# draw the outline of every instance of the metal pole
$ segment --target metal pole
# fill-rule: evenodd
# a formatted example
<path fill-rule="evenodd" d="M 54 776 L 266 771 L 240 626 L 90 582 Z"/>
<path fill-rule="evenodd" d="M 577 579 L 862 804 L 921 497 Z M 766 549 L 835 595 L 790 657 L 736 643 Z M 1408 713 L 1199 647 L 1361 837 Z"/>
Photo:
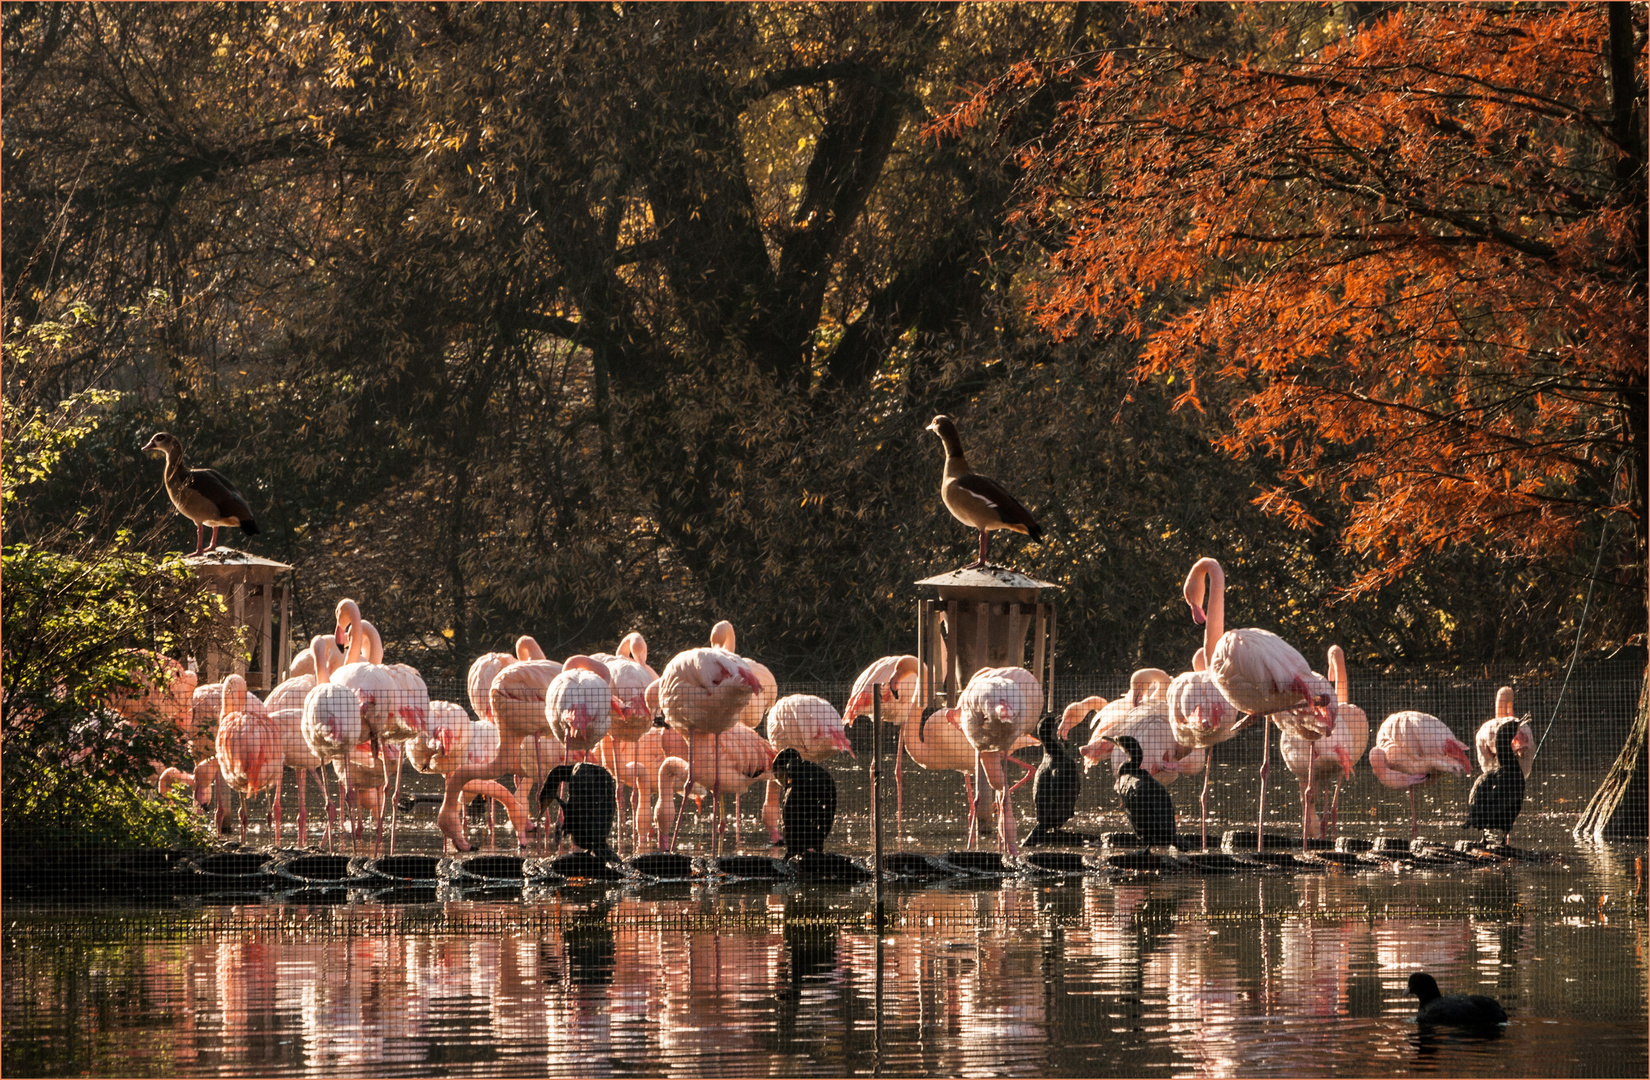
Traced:
<path fill-rule="evenodd" d="M 873 745 L 869 768 L 871 811 L 873 826 L 873 858 L 875 913 L 877 930 L 880 935 L 885 919 L 883 892 L 882 853 L 882 821 L 879 796 L 880 778 L 880 763 L 882 744 L 881 717 L 881 699 L 884 688 L 883 684 L 878 684 L 873 687 L 872 715 L 873 729 Z"/>

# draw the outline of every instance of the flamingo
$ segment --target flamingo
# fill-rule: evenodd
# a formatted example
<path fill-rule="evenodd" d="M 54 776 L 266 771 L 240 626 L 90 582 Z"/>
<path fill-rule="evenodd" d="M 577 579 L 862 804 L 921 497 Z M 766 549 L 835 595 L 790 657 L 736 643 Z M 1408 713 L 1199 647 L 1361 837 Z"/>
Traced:
<path fill-rule="evenodd" d="M 740 659 L 754 674 L 760 685 L 760 689 L 740 712 L 739 722 L 752 729 L 758 727 L 778 696 L 776 679 L 771 671 L 764 665 L 747 657 L 738 657 L 736 646 L 736 634 L 733 626 L 728 620 L 720 620 L 712 628 L 710 634 L 710 646 L 724 651 Z"/>
<path fill-rule="evenodd" d="M 865 668 L 856 679 L 849 694 L 842 716 L 845 724 L 851 726 L 858 717 L 872 715 L 872 697 L 875 687 L 883 686 L 881 714 L 883 720 L 895 725 L 897 733 L 895 752 L 896 812 L 897 822 L 903 819 L 903 751 L 906 747 L 908 724 L 920 720 L 923 705 L 927 698 L 928 678 L 915 655 L 904 654 L 881 657 Z"/>
<path fill-rule="evenodd" d="M 213 735 L 222 713 L 224 685 L 222 681 L 196 686 L 191 695 L 191 754 L 196 760 L 194 773 L 198 777 L 204 769 L 213 778 L 213 794 L 215 824 L 220 833 L 225 831 L 231 803 L 230 788 L 221 770 L 217 767 Z M 254 716 L 267 718 L 267 710 L 258 695 L 248 691 L 244 710 Z"/>
<path fill-rule="evenodd" d="M 1337 721 L 1333 732 L 1317 740 L 1309 740 L 1287 730 L 1280 734 L 1279 747 L 1286 766 L 1300 781 L 1303 804 L 1303 836 L 1322 837 L 1326 831 L 1316 808 L 1316 782 L 1320 776 L 1334 778 L 1334 791 L 1328 816 L 1331 832 L 1338 821 L 1338 799 L 1342 783 L 1351 779 L 1357 762 L 1362 756 L 1369 742 L 1369 723 L 1363 709 L 1347 700 L 1348 679 L 1344 651 L 1337 644 L 1328 650 L 1329 677 L 1336 687 Z"/>
<path fill-rule="evenodd" d="M 415 670 L 404 664 L 388 665 L 383 663 L 382 639 L 375 627 L 360 617 L 358 608 L 352 600 L 345 599 L 338 604 L 339 624 L 334 636 L 348 635 L 349 650 L 345 664 L 332 673 L 331 680 L 358 690 L 363 720 L 368 729 L 370 743 L 383 764 L 384 786 L 388 786 L 386 746 L 391 743 L 399 743 L 421 732 L 427 720 L 429 698 L 427 688 Z M 394 850 L 397 814 L 392 802 L 390 852 Z M 401 755 L 397 755 L 395 798 L 399 799 Z M 378 819 L 381 842 L 383 817 L 380 812 Z"/>
<path fill-rule="evenodd" d="M 500 742 L 498 726 L 489 721 L 472 719 L 458 704 L 442 701 L 431 701 L 429 727 L 424 735 L 408 740 L 406 746 L 409 762 L 420 772 L 448 775 L 463 765 L 485 765 L 497 758 Z M 462 793 L 467 796 L 483 795 L 491 799 L 490 810 L 503 803 L 519 842 L 528 825 L 525 800 L 491 779 L 477 779 L 465 785 Z M 489 814 L 489 843 L 494 842 L 494 816 Z"/>
<path fill-rule="evenodd" d="M 983 770 L 987 781 L 999 795 L 998 817 L 999 847 L 1012 857 L 1019 853 L 1012 803 L 1012 793 L 1031 776 L 1031 769 L 1026 765 L 1026 774 L 1011 787 L 1007 786 L 1004 764 L 1010 753 L 1036 725 L 1043 696 L 1037 677 L 1023 667 L 984 668 L 974 674 L 959 699 L 960 721 L 963 732 L 975 750 L 977 768 Z"/>
<path fill-rule="evenodd" d="M 318 667 L 318 682 L 305 697 L 299 720 L 299 734 L 313 756 L 323 762 L 344 760 L 351 750 L 368 739 L 368 730 L 362 718 L 360 696 L 355 688 L 331 681 L 331 672 Z M 330 850 L 333 842 L 332 828 L 349 792 L 349 772 L 345 769 L 337 772 L 341 784 L 337 810 L 328 802 L 326 841 Z M 358 805 L 359 800 L 350 799 L 348 805 Z M 325 798 L 324 779 L 322 785 Z"/>
<path fill-rule="evenodd" d="M 698 750 L 707 737 L 718 747 L 726 731 L 741 722 L 741 716 L 752 701 L 764 691 L 755 670 L 730 651 L 713 647 L 686 650 L 673 657 L 661 675 L 659 697 L 666 721 L 688 738 L 691 749 Z M 698 753 L 689 757 L 690 779 L 697 780 Z M 719 790 L 712 779 L 710 787 L 719 807 Z M 675 848 L 674 829 L 670 847 Z"/>
<path fill-rule="evenodd" d="M 674 850 L 674 831 L 685 803 L 678 808 L 675 796 L 692 791 L 696 798 L 705 791 L 704 780 L 740 794 L 751 785 L 772 778 L 771 767 L 776 752 L 764 740 L 742 724 L 722 734 L 723 746 L 720 752 L 714 746 L 706 747 L 703 739 L 692 745 L 684 739 L 682 743 L 691 755 L 693 746 L 698 745 L 699 761 L 673 752 L 659 758 L 655 773 L 657 798 L 653 826 L 657 833 L 659 851 Z M 658 747 L 675 746 L 671 736 L 682 739 L 680 735 L 668 729 L 655 729 L 664 733 L 662 740 L 656 740 Z M 736 817 L 736 846 L 742 845 Z M 697 771 L 703 781 L 689 779 Z M 723 827 L 718 813 L 717 832 Z M 650 739 L 644 738 L 641 743 L 645 748 Z"/>
<path fill-rule="evenodd" d="M 1497 691 L 1495 715 L 1479 727 L 1474 740 L 1477 760 L 1481 771 L 1487 771 L 1497 765 L 1496 738 L 1501 722 L 1515 717 L 1513 706 L 1514 690 L 1509 686 L 1503 686 Z M 1529 722 L 1521 722 L 1512 745 L 1523 776 L 1527 779 L 1532 769 L 1535 752 L 1535 743 Z"/>
<path fill-rule="evenodd" d="M 1414 796 L 1414 788 L 1445 774 L 1460 776 L 1470 775 L 1472 768 L 1467 746 L 1455 738 L 1447 725 L 1434 716 L 1416 711 L 1401 711 L 1388 716 L 1381 725 L 1368 755 L 1370 767 L 1382 784 L 1391 789 L 1408 791 L 1412 818 L 1411 841 L 1418 835 Z"/>
<path fill-rule="evenodd" d="M 231 673 L 223 682 L 222 705 L 216 738 L 216 756 L 220 771 L 231 788 L 241 794 L 240 819 L 240 840 L 245 844 L 247 823 L 247 799 L 267 787 L 278 784 L 281 777 L 283 756 L 279 730 L 263 710 L 248 710 L 249 693 L 243 676 Z"/>
<path fill-rule="evenodd" d="M 1220 595 L 1211 597 L 1204 622 L 1204 641 L 1193 656 L 1193 669 L 1176 676 L 1168 688 L 1170 727 L 1177 744 L 1204 750 L 1204 782 L 1200 797 L 1200 833 L 1203 851 L 1208 849 L 1207 812 L 1212 770 L 1212 748 L 1236 735 L 1243 728 L 1242 714 L 1221 692 L 1207 666 L 1207 657 L 1224 634 L 1223 588 Z M 1187 603 L 1198 609 L 1201 580 L 1195 565 L 1184 586 Z"/>
<path fill-rule="evenodd" d="M 620 642 L 615 649 L 616 654 L 639 664 L 649 673 L 650 680 L 659 677 L 647 663 L 648 645 L 643 635 L 639 632 L 629 632 Z"/>
<path fill-rule="evenodd" d="M 589 656 L 580 654 L 569 658 L 547 688 L 544 708 L 546 723 L 551 735 L 564 745 L 569 756 L 585 762 L 595 746 L 607 733 L 615 705 L 623 706 L 614 700 L 609 669 L 599 661 Z"/>
<path fill-rule="evenodd" d="M 793 694 L 778 700 L 771 708 L 769 714 L 768 741 L 775 752 L 793 748 L 808 762 L 821 762 L 842 751 L 854 756 L 843 722 L 829 701 L 813 695 Z M 768 783 L 763 818 L 773 844 L 781 843 L 782 785 L 776 778 Z"/>
<path fill-rule="evenodd" d="M 1206 752 L 1201 749 L 1189 750 L 1177 741 L 1169 721 L 1169 704 L 1167 698 L 1154 694 L 1118 713 L 1115 702 L 1101 710 L 1101 717 L 1093 726 L 1089 741 L 1078 750 L 1085 763 L 1085 770 L 1100 761 L 1109 759 L 1115 777 L 1128 761 L 1127 750 L 1116 740 L 1123 735 L 1131 735 L 1142 749 L 1144 767 L 1160 784 L 1172 784 L 1181 776 L 1205 770 Z"/>
<path fill-rule="evenodd" d="M 545 714 L 545 701 L 549 686 L 563 668 L 559 662 L 530 656 L 538 648 L 531 638 L 518 639 L 518 656 L 526 653 L 529 657 L 500 669 L 488 691 L 489 710 L 500 731 L 502 752 L 511 762 L 509 770 L 516 778 L 516 791 L 527 797 L 529 809 L 533 809 L 533 794 L 551 769 L 566 759 L 565 747 L 551 735 Z M 502 771 L 485 778 L 504 775 Z M 454 821 L 462 824 L 461 816 Z"/>
<path fill-rule="evenodd" d="M 609 732 L 597 745 L 594 752 L 598 761 L 616 780 L 618 836 L 623 838 L 626 812 L 631 792 L 636 786 L 631 768 L 635 764 L 636 742 L 652 728 L 654 714 L 646 699 L 646 690 L 658 677 L 651 668 L 622 652 L 612 654 L 598 653 L 590 654 L 607 668 L 611 680 L 612 701 Z M 640 634 L 632 633 L 620 642 L 619 649 L 639 650 L 645 657 L 646 645 Z M 646 813 L 638 806 L 637 827 Z M 631 773 L 631 780 L 623 779 L 623 773 Z"/>
<path fill-rule="evenodd" d="M 972 847 L 977 841 L 978 826 L 974 782 L 976 754 L 961 727 L 960 709 L 953 707 L 947 709 L 933 709 L 926 712 L 904 740 L 906 753 L 922 768 L 932 771 L 955 771 L 962 774 L 965 792 L 968 846 Z"/>
<path fill-rule="evenodd" d="M 775 749 L 768 741 L 751 729 L 739 723 L 714 740 L 688 738 L 688 760 L 694 786 L 708 789 L 716 809 L 711 848 L 719 852 L 726 829 L 721 796 L 731 794 L 737 807 L 738 798 L 752 786 L 773 780 L 771 768 L 776 755 Z M 736 849 L 743 846 L 739 815 L 733 815 L 736 831 Z"/>
<path fill-rule="evenodd" d="M 495 720 L 491 711 L 489 692 L 495 678 L 502 670 L 518 660 L 513 653 L 489 652 L 477 657 L 469 667 L 466 680 L 466 687 L 469 700 L 477 718 L 491 722 Z"/>
<path fill-rule="evenodd" d="M 329 824 L 333 813 L 322 770 L 325 763 L 310 746 L 303 733 L 302 719 L 305 700 L 316 685 L 329 679 L 331 670 L 339 658 L 332 635 L 316 635 L 301 655 L 307 658 L 307 673 L 294 674 L 271 690 L 265 701 L 266 708 L 281 730 L 285 767 L 294 769 L 298 803 L 296 827 L 300 846 L 307 846 L 307 819 L 306 778 L 312 771 L 328 814 Z M 275 799 L 278 838 L 281 800 L 280 784 Z"/>
<path fill-rule="evenodd" d="M 1227 631 L 1206 651 L 1208 668 L 1217 687 L 1231 704 L 1250 715 L 1262 718 L 1263 748 L 1259 810 L 1256 838 L 1257 850 L 1264 846 L 1265 787 L 1270 770 L 1270 738 L 1265 719 L 1280 723 L 1304 738 L 1313 739 L 1332 733 L 1335 720 L 1334 689 L 1327 680 L 1313 672 L 1302 655 L 1276 634 L 1258 627 Z M 1218 613 L 1223 625 L 1224 571 L 1215 559 L 1204 557 L 1193 564 L 1183 591 L 1196 623 L 1206 623 L 1205 611 L 1198 601 L 1200 583 L 1206 582 L 1209 609 Z M 1282 721 L 1277 714 L 1297 708 L 1304 710 Z"/>
<path fill-rule="evenodd" d="M 688 740 L 676 730 L 661 723 L 652 727 L 636 742 L 633 757 L 621 765 L 610 756 L 614 746 L 611 737 L 597 748 L 597 761 L 614 774 L 618 782 L 636 790 L 636 849 L 641 852 L 651 844 L 657 850 L 663 837 L 655 837 L 649 808 L 653 805 L 655 784 L 660 764 L 668 757 L 682 758 L 685 767 L 689 749 Z"/>

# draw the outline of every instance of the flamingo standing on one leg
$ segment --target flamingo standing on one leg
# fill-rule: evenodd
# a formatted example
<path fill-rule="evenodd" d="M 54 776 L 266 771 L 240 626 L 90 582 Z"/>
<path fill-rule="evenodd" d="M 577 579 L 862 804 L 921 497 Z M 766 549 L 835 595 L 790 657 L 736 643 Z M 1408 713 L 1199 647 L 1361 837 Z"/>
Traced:
<path fill-rule="evenodd" d="M 1316 740 L 1309 740 L 1287 730 L 1280 734 L 1279 747 L 1286 765 L 1300 781 L 1303 805 L 1303 828 L 1305 835 L 1314 838 L 1331 836 L 1338 822 L 1338 800 L 1342 783 L 1351 779 L 1357 762 L 1362 756 L 1369 740 L 1369 725 L 1364 710 L 1347 700 L 1348 679 L 1343 649 L 1337 645 L 1329 648 L 1329 678 L 1336 685 L 1337 719 L 1334 732 Z M 1317 779 L 1321 777 L 1333 779 L 1334 789 L 1326 829 L 1316 803 Z"/>
<path fill-rule="evenodd" d="M 1419 834 L 1413 789 L 1442 775 L 1468 776 L 1472 769 L 1467 745 L 1458 740 L 1443 722 L 1432 715 L 1416 711 L 1402 711 L 1388 716 L 1380 727 L 1368 756 L 1371 769 L 1383 785 L 1391 789 L 1408 791 L 1412 818 L 1411 841 Z"/>
<path fill-rule="evenodd" d="M 753 698 L 762 693 L 763 687 L 754 670 L 733 652 L 712 647 L 686 650 L 671 659 L 661 677 L 659 696 L 666 721 L 684 735 L 693 749 L 707 739 L 719 746 L 723 734 L 740 722 L 740 717 Z M 669 845 L 674 848 L 681 810 Z M 689 756 L 690 766 L 697 767 L 697 757 Z M 719 791 L 712 785 L 712 795 L 719 800 Z M 697 780 L 696 774 L 690 769 L 690 779 Z"/>
<path fill-rule="evenodd" d="M 247 799 L 257 792 L 279 783 L 284 765 L 279 730 L 265 713 L 247 710 L 249 693 L 243 676 L 231 673 L 223 682 L 223 703 L 216 738 L 216 756 L 220 770 L 231 788 L 242 796 L 240 811 L 240 840 L 245 844 L 247 823 Z"/>
<path fill-rule="evenodd" d="M 1303 737 L 1316 738 L 1333 732 L 1335 717 L 1334 688 L 1323 677 L 1313 672 L 1301 654 L 1272 632 L 1257 627 L 1226 631 L 1207 652 L 1209 670 L 1215 683 L 1227 700 L 1239 709 L 1262 720 L 1263 748 L 1256 850 L 1264 846 L 1265 789 L 1270 769 L 1270 740 L 1266 719 L 1286 710 L 1301 709 L 1307 715 L 1291 723 Z M 1206 579 L 1211 609 L 1220 604 L 1223 613 L 1225 575 L 1219 563 L 1210 557 L 1197 560 L 1189 574 L 1185 594 L 1195 622 L 1205 623 L 1204 610 L 1196 600 L 1198 578 Z"/>
<path fill-rule="evenodd" d="M 961 729 L 975 750 L 977 767 L 998 795 L 999 848 L 1012 857 L 1019 853 L 1012 802 L 1012 793 L 1032 775 L 1028 765 L 1025 775 L 1010 788 L 1007 784 L 1004 763 L 1013 749 L 1035 728 L 1044 697 L 1037 677 L 1023 667 L 984 668 L 974 674 L 959 699 Z"/>
<path fill-rule="evenodd" d="M 792 694 L 778 700 L 769 711 L 768 741 L 775 753 L 789 748 L 796 749 L 804 760 L 817 764 L 843 751 L 854 757 L 841 717 L 827 700 L 813 695 Z M 762 813 L 770 841 L 776 845 L 781 843 L 782 785 L 776 779 L 770 780 Z"/>

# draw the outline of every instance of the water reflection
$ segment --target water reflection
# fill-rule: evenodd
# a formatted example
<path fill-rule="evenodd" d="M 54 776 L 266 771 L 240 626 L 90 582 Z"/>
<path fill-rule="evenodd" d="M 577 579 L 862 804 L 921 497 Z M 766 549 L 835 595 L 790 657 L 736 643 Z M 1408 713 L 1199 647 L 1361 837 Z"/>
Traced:
<path fill-rule="evenodd" d="M 636 1074 L 840 1075 L 857 1072 L 956 1075 L 1373 1075 L 1407 1069 L 1453 1075 L 1644 1075 L 1646 1064 L 1643 919 L 1537 907 L 1533 900 L 1590 891 L 1587 875 L 1544 869 L 1483 872 L 1441 908 L 1437 890 L 1417 875 L 1290 874 L 1127 881 L 1087 878 L 894 892 L 895 927 L 879 941 L 866 925 L 839 917 L 863 898 L 772 889 L 564 895 L 546 902 L 326 908 L 259 906 L 217 913 L 184 940 L 95 939 L 13 931 L 4 939 L 4 1071 L 15 1074 L 245 1075 Z M 1416 1029 L 1404 982 L 1415 969 L 1431 970 L 1448 991 L 1496 994 L 1515 1018 L 1499 1040 Z"/>

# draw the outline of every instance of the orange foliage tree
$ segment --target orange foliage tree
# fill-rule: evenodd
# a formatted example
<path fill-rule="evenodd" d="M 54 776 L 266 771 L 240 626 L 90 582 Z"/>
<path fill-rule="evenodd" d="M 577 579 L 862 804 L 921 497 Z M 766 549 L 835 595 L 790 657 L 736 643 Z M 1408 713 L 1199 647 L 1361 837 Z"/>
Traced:
<path fill-rule="evenodd" d="M 1051 127 L 1013 152 L 1024 174 L 1016 221 L 1050 252 L 1045 272 L 1027 291 L 1033 316 L 1055 336 L 1123 332 L 1144 336 L 1137 376 L 1175 378 L 1183 405 L 1200 407 L 1199 381 L 1238 388 L 1220 442 L 1231 454 L 1269 453 L 1285 480 L 1256 501 L 1309 527 L 1308 497 L 1340 501 L 1350 511 L 1342 542 L 1373 558 L 1347 591 L 1361 595 L 1443 547 L 1462 544 L 1513 557 L 1552 560 L 1605 530 L 1617 540 L 1628 580 L 1645 584 L 1646 386 L 1646 175 L 1642 69 L 1644 5 L 1578 5 L 1411 5 L 1303 55 L 1294 36 L 1246 54 L 1195 45 L 1198 6 L 1135 8 L 1137 40 L 1112 50 L 1015 67 L 932 126 L 939 135 L 1050 92 L 1063 102 Z"/>
<path fill-rule="evenodd" d="M 1306 490 L 1337 497 L 1351 507 L 1345 542 L 1380 559 L 1349 587 L 1354 596 L 1401 574 L 1428 550 L 1459 543 L 1537 559 L 1568 549 L 1603 516 L 1628 522 L 1643 562 L 1646 401 L 1645 147 L 1633 71 L 1637 55 L 1628 4 L 1514 8 L 1414 5 L 1306 56 L 1211 56 L 1170 40 L 1014 69 L 941 120 L 937 132 L 977 123 L 988 107 L 1055 86 L 1067 96 L 1053 127 L 1015 152 L 1025 175 L 1017 221 L 1051 250 L 1048 272 L 1028 293 L 1035 318 L 1057 336 L 1121 330 L 1146 337 L 1137 374 L 1183 379 L 1182 404 L 1199 406 L 1199 382 L 1213 377 L 1245 385 L 1221 442 L 1229 452 L 1274 454 L 1287 480 L 1258 499 L 1303 525 L 1316 524 L 1299 496 Z"/>

